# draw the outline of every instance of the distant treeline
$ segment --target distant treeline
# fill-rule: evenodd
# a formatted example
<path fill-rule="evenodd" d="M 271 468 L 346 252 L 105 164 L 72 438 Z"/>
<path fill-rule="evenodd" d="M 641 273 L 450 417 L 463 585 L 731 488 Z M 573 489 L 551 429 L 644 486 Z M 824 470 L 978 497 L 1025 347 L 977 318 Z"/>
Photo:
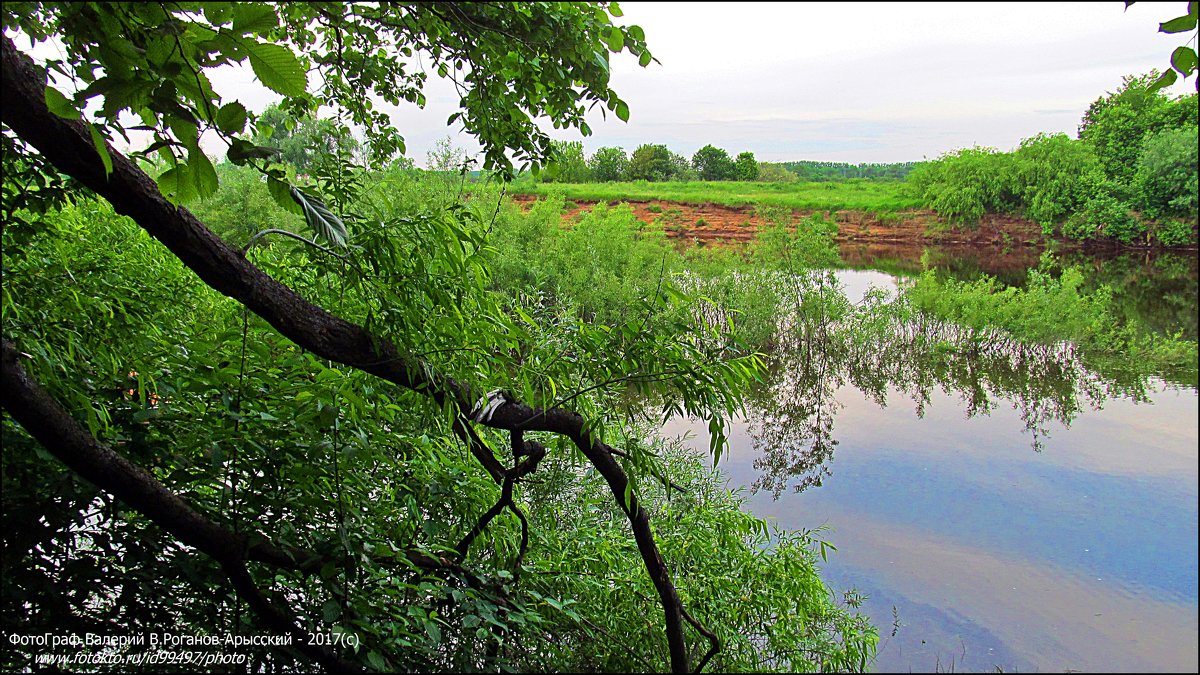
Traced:
<path fill-rule="evenodd" d="M 903 180 L 919 162 L 887 163 L 871 163 L 853 164 L 838 162 L 796 161 L 777 163 L 780 167 L 797 175 L 799 181 L 817 182 L 844 180 L 855 178 L 862 179 L 876 179 Z"/>
<path fill-rule="evenodd" d="M 785 183 L 798 182 L 822 182 L 855 179 L 882 180 L 903 180 L 917 163 L 911 162 L 888 164 L 871 163 L 855 164 L 836 162 L 799 161 L 777 163 L 757 162 L 752 152 L 746 151 L 733 156 L 724 149 L 709 144 L 696 152 L 690 159 L 661 144 L 643 144 L 629 154 L 621 147 L 602 147 L 587 158 L 580 142 L 555 141 L 557 161 L 542 172 L 538 179 L 543 182 L 576 183 L 598 183 L 643 180 L 651 182 L 676 181 L 752 181 Z"/>

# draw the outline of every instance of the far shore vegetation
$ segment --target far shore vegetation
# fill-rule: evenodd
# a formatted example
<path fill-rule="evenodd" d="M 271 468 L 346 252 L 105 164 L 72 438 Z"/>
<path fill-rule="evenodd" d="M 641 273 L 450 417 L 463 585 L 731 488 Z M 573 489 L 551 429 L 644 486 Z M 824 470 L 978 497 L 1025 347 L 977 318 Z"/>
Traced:
<path fill-rule="evenodd" d="M 800 211 L 863 211 L 883 215 L 917 209 L 930 209 L 951 226 L 974 228 L 986 214 L 1011 214 L 1038 223 L 1046 237 L 1141 247 L 1195 247 L 1200 195 L 1197 176 L 1197 93 L 1173 98 L 1153 87 L 1160 77 L 1155 71 L 1139 76 L 1125 76 L 1119 88 L 1096 99 L 1084 112 L 1075 139 L 1064 133 L 1034 135 L 1009 152 L 987 147 L 961 148 L 931 161 L 888 164 L 857 164 L 803 161 L 760 164 L 749 151 L 733 157 L 725 150 L 708 144 L 689 159 L 660 144 L 643 144 L 628 155 L 623 148 L 604 147 L 585 158 L 581 142 L 557 142 L 558 161 L 538 176 L 526 176 L 512 184 L 514 194 L 561 194 L 569 200 L 614 202 L 659 200 L 691 204 L 785 207 Z"/>

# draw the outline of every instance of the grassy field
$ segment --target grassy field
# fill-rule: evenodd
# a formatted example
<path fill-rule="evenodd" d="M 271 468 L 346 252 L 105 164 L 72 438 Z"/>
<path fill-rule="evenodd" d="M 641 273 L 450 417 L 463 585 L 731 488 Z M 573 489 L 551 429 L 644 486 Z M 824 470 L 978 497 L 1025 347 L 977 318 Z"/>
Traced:
<path fill-rule="evenodd" d="M 922 207 L 920 199 L 910 195 L 902 181 L 872 181 L 851 180 L 842 182 L 766 183 L 758 182 L 649 182 L 645 181 L 583 184 L 516 182 L 509 187 L 510 193 L 540 195 L 560 193 L 568 200 L 601 201 L 610 202 L 659 200 L 691 204 L 717 204 L 727 206 L 779 206 L 802 210 L 853 210 L 880 213 L 894 212 Z"/>

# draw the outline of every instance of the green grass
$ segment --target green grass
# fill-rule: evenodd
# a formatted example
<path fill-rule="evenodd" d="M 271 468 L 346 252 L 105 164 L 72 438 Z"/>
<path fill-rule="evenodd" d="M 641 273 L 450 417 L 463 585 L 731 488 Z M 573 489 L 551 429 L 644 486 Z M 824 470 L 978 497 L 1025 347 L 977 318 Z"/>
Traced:
<path fill-rule="evenodd" d="M 615 202 L 658 200 L 690 204 L 715 204 L 727 206 L 778 206 L 801 210 L 824 211 L 854 210 L 876 213 L 892 213 L 908 209 L 922 208 L 919 198 L 909 195 L 902 181 L 870 181 L 850 180 L 842 182 L 774 183 L 750 182 L 668 182 L 651 183 L 645 181 L 583 184 L 516 182 L 509 187 L 512 194 L 544 195 L 558 193 L 571 200 Z"/>

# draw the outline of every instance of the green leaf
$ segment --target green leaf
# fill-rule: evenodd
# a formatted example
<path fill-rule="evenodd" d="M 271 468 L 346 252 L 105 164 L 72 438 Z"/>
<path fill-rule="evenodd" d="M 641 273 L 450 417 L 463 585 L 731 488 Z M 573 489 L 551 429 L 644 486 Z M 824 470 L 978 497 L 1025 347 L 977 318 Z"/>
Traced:
<path fill-rule="evenodd" d="M 623 101 L 617 101 L 615 109 L 615 113 L 620 120 L 628 122 L 629 116 L 629 109 L 627 104 Z"/>
<path fill-rule="evenodd" d="M 611 15 L 615 17 L 619 17 L 623 16 L 623 13 L 619 6 L 617 2 L 610 2 L 608 10 Z"/>
<path fill-rule="evenodd" d="M 231 14 L 231 4 L 222 2 L 205 2 L 202 12 L 211 25 L 219 26 L 229 22 Z"/>
<path fill-rule="evenodd" d="M 205 153 L 197 147 L 189 155 L 189 166 L 197 196 L 202 199 L 206 198 L 215 194 L 219 186 L 219 181 L 213 165 Z"/>
<path fill-rule="evenodd" d="M 249 159 L 270 159 L 282 154 L 282 151 L 276 148 L 264 146 L 259 146 L 245 140 L 234 138 L 226 155 L 230 161 L 236 165 L 243 166 Z M 283 194 L 288 203 L 294 206 L 286 189 Z"/>
<path fill-rule="evenodd" d="M 290 50 L 283 46 L 264 43 L 251 43 L 247 48 L 251 65 L 256 75 L 263 85 L 276 92 L 285 96 L 297 97 L 305 95 L 307 84 L 306 73 L 302 64 Z"/>
<path fill-rule="evenodd" d="M 1187 77 L 1195 70 L 1197 63 L 1197 56 L 1195 51 L 1190 48 L 1185 46 L 1180 46 L 1174 51 L 1171 57 L 1172 66 L 1183 75 Z"/>
<path fill-rule="evenodd" d="M 218 110 L 215 116 L 215 123 L 220 130 L 228 134 L 234 134 L 242 132 L 244 130 L 247 118 L 247 112 L 244 106 L 238 102 L 234 101 L 223 106 Z"/>
<path fill-rule="evenodd" d="M 113 168 L 113 163 L 110 154 L 107 149 L 105 140 L 94 124 L 88 123 L 89 131 L 94 145 L 105 168 L 106 179 L 111 175 Z"/>
<path fill-rule="evenodd" d="M 242 36 L 248 33 L 262 34 L 278 26 L 278 18 L 273 3 L 241 3 L 233 6 L 233 30 Z"/>
<path fill-rule="evenodd" d="M 651 55 L 648 51 L 644 51 L 639 58 L 639 64 L 641 67 L 645 67 L 649 65 L 652 59 Z"/>
<path fill-rule="evenodd" d="M 291 197 L 291 185 L 270 175 L 267 182 L 268 190 L 275 202 L 289 212 L 297 214 L 302 214 L 303 210 L 297 202 Z"/>
<path fill-rule="evenodd" d="M 175 114 L 166 115 L 166 120 L 169 127 L 176 137 L 185 147 L 194 148 L 198 146 L 199 132 L 197 125 L 192 121 L 184 118 Z"/>
<path fill-rule="evenodd" d="M 1176 33 L 1189 31 L 1195 29 L 1197 25 L 1197 17 L 1193 14 L 1188 14 L 1160 24 L 1159 32 L 1168 33 Z"/>
<path fill-rule="evenodd" d="M 1148 87 L 1147 91 L 1152 93 L 1166 87 L 1168 87 L 1175 83 L 1177 79 L 1176 72 L 1173 70 L 1169 70 L 1164 73 L 1153 83 Z"/>
<path fill-rule="evenodd" d="M 159 176 L 158 181 L 159 188 L 167 198 L 177 205 L 193 201 L 196 197 L 193 178 L 188 164 L 179 164 L 169 169 Z"/>
<path fill-rule="evenodd" d="M 609 49 L 613 52 L 618 52 L 624 47 L 624 36 L 619 27 L 613 26 L 608 32 L 605 39 Z"/>
<path fill-rule="evenodd" d="M 341 219 L 327 208 L 322 200 L 316 196 L 293 187 L 291 191 L 291 197 L 301 206 L 307 225 L 321 238 L 335 245 L 344 246 L 347 234 L 345 226 Z"/>
<path fill-rule="evenodd" d="M 63 94 L 53 87 L 47 86 L 45 92 L 45 98 L 47 106 L 52 113 L 63 118 L 73 120 L 81 118 L 81 114 L 72 101 Z"/>
<path fill-rule="evenodd" d="M 425 627 L 427 632 L 430 636 L 435 644 L 440 644 L 442 640 L 442 634 L 440 629 L 434 621 L 425 621 Z"/>
<path fill-rule="evenodd" d="M 331 623 L 337 619 L 341 614 L 341 608 L 338 603 L 332 600 L 327 600 L 322 607 L 322 614 L 325 621 Z"/>

